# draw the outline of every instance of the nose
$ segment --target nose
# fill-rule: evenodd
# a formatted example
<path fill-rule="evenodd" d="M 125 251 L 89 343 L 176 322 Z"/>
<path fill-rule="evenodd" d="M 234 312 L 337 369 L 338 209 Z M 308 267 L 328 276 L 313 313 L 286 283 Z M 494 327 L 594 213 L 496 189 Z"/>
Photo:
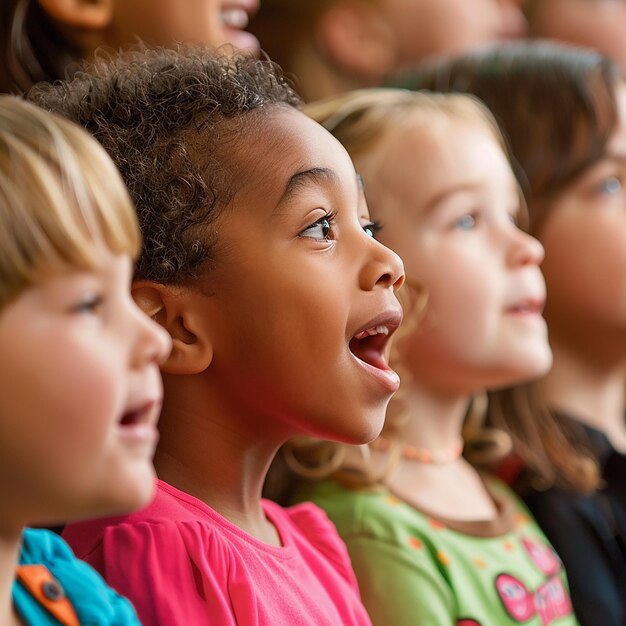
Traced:
<path fill-rule="evenodd" d="M 521 230 L 514 228 L 510 236 L 510 244 L 508 250 L 508 262 L 511 267 L 518 267 L 532 265 L 540 265 L 544 258 L 544 249 L 541 243 L 535 238 Z"/>
<path fill-rule="evenodd" d="M 401 258 L 394 252 L 373 238 L 369 238 L 368 259 L 363 265 L 360 276 L 360 287 L 367 291 L 379 288 L 387 289 L 392 288 L 395 292 L 401 287 L 405 279 L 404 267 Z"/>
<path fill-rule="evenodd" d="M 165 361 L 169 355 L 172 347 L 172 340 L 168 332 L 159 324 L 149 317 L 131 300 L 136 323 L 135 362 L 138 367 L 142 367 L 149 363 L 155 363 L 159 365 Z"/>
<path fill-rule="evenodd" d="M 524 0 L 497 0 L 500 6 L 501 18 L 501 30 L 500 34 L 501 38 L 520 38 L 526 36 L 528 29 L 528 25 L 521 6 L 525 3 Z"/>

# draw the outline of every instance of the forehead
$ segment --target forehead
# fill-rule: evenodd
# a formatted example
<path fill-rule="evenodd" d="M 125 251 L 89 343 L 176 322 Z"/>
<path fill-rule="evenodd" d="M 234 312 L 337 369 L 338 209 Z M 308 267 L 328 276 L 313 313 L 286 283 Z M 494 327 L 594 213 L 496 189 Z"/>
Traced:
<path fill-rule="evenodd" d="M 267 111 L 261 110 L 253 113 L 248 128 L 242 128 L 242 135 L 232 156 L 236 179 L 235 186 L 238 192 L 251 191 L 262 195 L 265 200 L 278 202 L 286 190 L 291 179 L 298 173 L 313 170 L 330 170 L 339 186 L 349 185 L 352 190 L 357 188 L 355 171 L 351 160 L 344 148 L 328 131 L 296 109 L 279 106 Z M 325 177 L 306 177 L 311 184 L 321 180 Z"/>
<path fill-rule="evenodd" d="M 617 124 L 613 134 L 609 140 L 608 146 L 611 151 L 620 154 L 626 154 L 626 83 L 621 83 L 616 89 L 615 95 L 616 99 L 617 117 Z"/>
<path fill-rule="evenodd" d="M 381 148 L 375 171 L 368 170 L 366 180 L 367 190 L 381 182 L 390 192 L 396 191 L 412 195 L 414 207 L 457 187 L 473 187 L 486 190 L 499 187 L 515 189 L 515 180 L 505 155 L 494 135 L 492 130 L 478 120 L 474 121 L 439 113 L 415 116 L 390 130 Z"/>

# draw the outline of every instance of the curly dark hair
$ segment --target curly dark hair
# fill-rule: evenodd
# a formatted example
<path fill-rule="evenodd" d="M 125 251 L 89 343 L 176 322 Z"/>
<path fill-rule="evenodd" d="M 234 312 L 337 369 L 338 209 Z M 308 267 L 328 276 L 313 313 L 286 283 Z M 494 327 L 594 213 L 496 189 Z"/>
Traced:
<path fill-rule="evenodd" d="M 240 54 L 233 56 L 192 46 L 182 46 L 175 49 L 135 49 L 96 58 L 71 80 L 36 85 L 25 97 L 38 105 L 67 117 L 90 131 L 106 149 L 118 167 L 136 205 L 143 238 L 142 250 L 136 266 L 135 277 L 165 284 L 184 284 L 197 277 L 200 269 L 216 264 L 218 239 L 213 224 L 232 197 L 237 179 L 242 176 L 230 155 L 243 137 L 253 141 L 255 125 L 262 124 L 259 113 L 278 106 L 297 107 L 301 102 L 278 67 L 266 58 L 260 59 Z"/>

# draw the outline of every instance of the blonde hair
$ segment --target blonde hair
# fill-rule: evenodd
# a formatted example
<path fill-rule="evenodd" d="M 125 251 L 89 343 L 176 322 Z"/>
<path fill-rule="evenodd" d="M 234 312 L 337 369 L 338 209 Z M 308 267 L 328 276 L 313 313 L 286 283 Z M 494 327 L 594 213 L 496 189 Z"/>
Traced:
<path fill-rule="evenodd" d="M 117 254 L 125 253 L 135 258 L 139 251 L 140 235 L 133 206 L 119 173 L 101 146 L 83 130 L 69 121 L 11 96 L 0 96 L 0 248 L 0 310 L 25 289 L 41 281 L 45 274 L 75 268 L 90 268 L 99 265 L 98 253 L 105 247 Z"/>
<path fill-rule="evenodd" d="M 463 94 L 440 94 L 392 89 L 377 88 L 357 90 L 338 96 L 305 105 L 302 111 L 322 125 L 340 141 L 355 161 L 379 144 L 392 125 L 400 123 L 410 115 L 410 123 L 431 123 L 434 116 L 441 115 L 478 124 L 487 130 L 501 147 L 510 162 L 509 151 L 505 140 L 492 114 L 477 98 Z M 393 472 L 399 462 L 402 445 L 402 429 L 408 418 L 408 405 L 403 393 L 404 384 L 390 402 L 383 430 L 384 434 L 392 443 L 386 464 L 376 468 L 372 465 L 369 446 L 359 446 L 363 463 L 357 468 L 344 468 L 346 445 L 321 441 L 310 438 L 299 438 L 291 441 L 282 449 L 288 466 L 296 473 L 306 478 L 322 478 L 330 475 L 353 486 L 373 485 L 384 482 Z M 481 465 L 504 456 L 511 448 L 510 438 L 502 431 L 485 427 L 484 420 L 486 412 L 480 401 L 471 408 L 464 434 L 469 460 L 473 461 L 471 452 L 475 450 Z M 405 313 L 404 321 L 393 340 L 390 363 L 405 382 L 410 379 L 411 374 L 403 365 L 401 354 L 404 339 L 410 336 L 422 317 L 427 303 L 428 295 L 407 276 L 407 281 L 398 294 Z M 520 201 L 524 207 L 523 196 L 520 189 Z"/>

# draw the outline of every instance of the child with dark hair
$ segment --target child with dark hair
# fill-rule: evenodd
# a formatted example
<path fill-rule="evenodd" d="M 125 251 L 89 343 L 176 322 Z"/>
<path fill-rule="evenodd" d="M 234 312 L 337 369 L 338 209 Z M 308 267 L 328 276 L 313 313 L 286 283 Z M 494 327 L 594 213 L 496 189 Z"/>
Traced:
<path fill-rule="evenodd" d="M 626 473 L 626 160 L 626 86 L 622 72 L 615 63 L 597 53 L 555 44 L 519 43 L 463 57 L 428 67 L 412 86 L 473 93 L 492 109 L 510 140 L 512 151 L 519 165 L 530 214 L 530 230 L 543 244 L 546 252 L 543 267 L 548 293 L 545 315 L 554 356 L 554 368 L 536 384 L 493 395 L 491 417 L 513 434 L 517 454 L 527 466 L 516 485 L 562 558 L 570 579 L 575 610 L 583 625 L 622 626 L 626 621 L 626 491 L 623 484 Z"/>
<path fill-rule="evenodd" d="M 75 2 L 60 0 L 3 0 L 0 4 L 0 92 L 13 92 L 25 90 L 38 81 L 63 78 L 78 66 L 77 62 L 89 56 L 99 47 L 117 48 L 140 39 L 151 45 L 172 45 L 177 42 L 187 42 L 217 47 L 227 43 L 241 49 L 258 50 L 258 43 L 255 37 L 244 30 L 250 17 L 257 10 L 258 0 L 135 0 L 82 0 Z"/>
<path fill-rule="evenodd" d="M 45 529 L 24 527 L 129 511 L 146 505 L 154 493 L 154 470 L 151 460 L 157 440 L 156 426 L 162 393 L 158 364 L 166 358 L 171 343 L 166 333 L 143 313 L 131 299 L 129 288 L 133 260 L 139 251 L 140 237 L 132 203 L 117 171 L 99 144 L 79 127 L 23 101 L 7 96 L 0 97 L 0 366 L 0 623 L 4 626 L 140 625 L 131 604 L 108 587 L 93 569 L 76 558 L 60 536 Z"/>
<path fill-rule="evenodd" d="M 354 443 L 370 442 L 381 430 L 387 403 L 400 382 L 385 360 L 388 340 L 402 320 L 395 292 L 403 281 L 402 261 L 373 237 L 379 227 L 370 221 L 361 186 L 348 154 L 330 134 L 296 109 L 298 99 L 273 63 L 239 56 L 230 59 L 197 49 L 133 52 L 97 65 L 69 82 L 38 87 L 29 98 L 84 125 L 101 141 L 120 168 L 137 206 L 144 244 L 132 291 L 139 304 L 171 334 L 174 348 L 163 367 L 165 398 L 155 463 L 159 477 L 156 500 L 139 514 L 69 526 L 64 534 L 78 554 L 96 566 L 113 586 L 130 597 L 146 625 L 263 624 L 318 625 L 369 624 L 345 548 L 325 515 L 310 503 L 287 509 L 260 498 L 265 475 L 276 450 L 290 437 L 304 434 Z"/>

